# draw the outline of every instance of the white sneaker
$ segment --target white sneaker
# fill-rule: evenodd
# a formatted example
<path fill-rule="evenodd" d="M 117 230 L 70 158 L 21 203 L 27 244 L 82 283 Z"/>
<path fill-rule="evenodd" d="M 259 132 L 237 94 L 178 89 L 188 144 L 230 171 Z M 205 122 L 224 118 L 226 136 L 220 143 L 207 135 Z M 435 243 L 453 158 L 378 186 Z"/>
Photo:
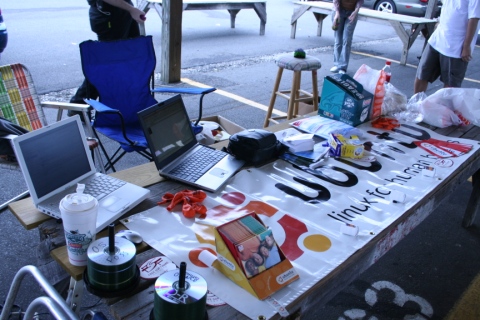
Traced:
<path fill-rule="evenodd" d="M 335 66 L 331 68 L 330 71 L 330 72 L 335 73 L 339 72 L 340 69 L 336 66 Z"/>
<path fill-rule="evenodd" d="M 347 72 L 345 70 L 341 69 L 339 69 L 338 72 L 340 74 L 344 74 Z"/>

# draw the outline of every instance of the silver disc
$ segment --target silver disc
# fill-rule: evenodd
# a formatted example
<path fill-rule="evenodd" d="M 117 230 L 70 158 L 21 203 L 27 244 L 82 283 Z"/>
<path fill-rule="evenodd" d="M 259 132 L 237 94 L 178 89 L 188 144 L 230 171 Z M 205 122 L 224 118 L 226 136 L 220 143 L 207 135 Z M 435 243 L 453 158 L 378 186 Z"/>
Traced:
<path fill-rule="evenodd" d="M 113 253 L 109 252 L 109 237 L 105 237 L 94 241 L 91 243 L 87 251 L 87 256 L 90 261 L 98 265 L 105 266 L 120 266 L 126 263 L 129 264 L 135 256 L 136 252 L 135 245 L 130 241 L 126 239 L 119 237 L 115 237 L 115 249 Z"/>
<path fill-rule="evenodd" d="M 206 296 L 207 292 L 207 284 L 204 278 L 197 273 L 190 271 L 186 271 L 185 282 L 185 289 L 183 292 L 179 292 L 178 284 L 179 280 L 180 270 L 176 269 L 167 272 L 161 275 L 155 282 L 155 291 L 157 296 L 168 302 L 178 304 L 189 304 L 197 302 Z"/>

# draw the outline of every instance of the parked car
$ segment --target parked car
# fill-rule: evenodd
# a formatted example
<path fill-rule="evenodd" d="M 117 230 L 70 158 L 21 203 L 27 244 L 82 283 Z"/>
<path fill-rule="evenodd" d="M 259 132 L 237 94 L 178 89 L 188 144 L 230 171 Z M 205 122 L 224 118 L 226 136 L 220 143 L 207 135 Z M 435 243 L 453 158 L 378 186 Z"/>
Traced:
<path fill-rule="evenodd" d="M 364 7 L 375 10 L 380 11 L 394 13 L 420 17 L 424 17 L 425 15 L 428 3 L 428 0 L 364 0 Z M 441 1 L 437 1 L 437 9 L 433 17 L 437 17 L 439 16 L 442 5 Z"/>
<path fill-rule="evenodd" d="M 7 45 L 8 39 L 8 35 L 6 25 L 3 19 L 3 16 L 0 8 L 0 53 L 2 53 L 6 47 Z"/>

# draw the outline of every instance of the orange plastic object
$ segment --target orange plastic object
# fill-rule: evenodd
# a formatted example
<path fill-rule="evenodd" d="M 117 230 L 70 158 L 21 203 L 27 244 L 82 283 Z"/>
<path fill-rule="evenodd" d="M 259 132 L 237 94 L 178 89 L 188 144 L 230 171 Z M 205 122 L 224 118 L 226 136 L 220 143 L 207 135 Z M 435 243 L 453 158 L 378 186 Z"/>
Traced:
<path fill-rule="evenodd" d="M 393 118 L 385 117 L 379 117 L 371 122 L 372 127 L 387 130 L 391 130 L 395 128 L 400 127 L 400 124 L 397 119 Z"/>
<path fill-rule="evenodd" d="M 167 203 L 171 203 L 167 207 L 167 211 L 172 211 L 177 204 L 182 204 L 182 211 L 185 217 L 190 218 L 194 218 L 196 214 L 200 214 L 200 218 L 205 218 L 207 210 L 205 206 L 201 203 L 207 196 L 205 192 L 200 190 L 190 190 L 186 189 L 175 194 L 169 193 L 165 193 L 162 197 L 162 201 L 156 203 L 159 205 Z"/>

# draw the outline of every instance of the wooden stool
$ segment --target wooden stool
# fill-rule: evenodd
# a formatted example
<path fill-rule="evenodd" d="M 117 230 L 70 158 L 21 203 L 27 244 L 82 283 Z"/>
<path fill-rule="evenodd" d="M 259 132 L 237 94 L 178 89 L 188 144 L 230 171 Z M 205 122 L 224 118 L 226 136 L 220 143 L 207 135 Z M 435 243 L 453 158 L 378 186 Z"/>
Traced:
<path fill-rule="evenodd" d="M 313 103 L 314 110 L 318 110 L 318 93 L 317 70 L 321 68 L 321 64 L 320 60 L 314 57 L 298 58 L 293 57 L 293 55 L 283 55 L 276 62 L 277 66 L 279 67 L 273 91 L 264 124 L 264 127 L 269 126 L 270 122 L 279 123 L 277 120 L 286 118 L 288 120 L 298 115 L 298 102 L 312 101 Z M 287 113 L 288 116 L 272 117 L 272 113 L 276 98 L 277 95 L 286 99 L 289 101 Z M 279 90 L 279 87 L 284 69 L 291 70 L 294 72 L 293 77 L 292 86 L 290 90 Z M 311 71 L 312 75 L 312 93 L 306 91 L 300 88 L 302 71 Z"/>

